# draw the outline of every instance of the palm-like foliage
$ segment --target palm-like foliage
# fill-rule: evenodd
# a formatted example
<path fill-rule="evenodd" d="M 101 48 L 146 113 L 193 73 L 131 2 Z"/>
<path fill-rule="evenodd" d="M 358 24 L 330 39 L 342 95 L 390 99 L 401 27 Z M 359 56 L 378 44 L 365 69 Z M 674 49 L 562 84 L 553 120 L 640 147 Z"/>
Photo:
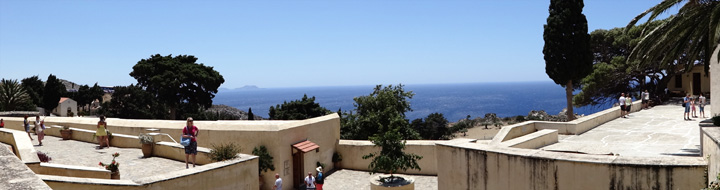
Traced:
<path fill-rule="evenodd" d="M 12 80 L 2 79 L 0 82 L 0 111 L 5 111 L 24 110 L 24 106 L 28 105 L 31 100 L 29 96 L 25 90 L 20 84 L 17 80 Z"/>
<path fill-rule="evenodd" d="M 720 34 L 720 0 L 665 0 L 635 17 L 628 25 L 627 29 L 634 25 L 641 19 L 650 14 L 648 21 L 652 21 L 658 16 L 673 7 L 682 5 L 677 14 L 669 18 L 666 23 L 650 31 L 643 31 L 648 33 L 644 37 L 633 50 L 628 61 L 639 61 L 643 64 L 659 63 L 664 67 L 670 69 L 674 69 L 675 65 L 682 65 L 686 70 L 693 66 L 697 61 L 704 63 L 707 71 L 712 50 L 718 45 Z"/>

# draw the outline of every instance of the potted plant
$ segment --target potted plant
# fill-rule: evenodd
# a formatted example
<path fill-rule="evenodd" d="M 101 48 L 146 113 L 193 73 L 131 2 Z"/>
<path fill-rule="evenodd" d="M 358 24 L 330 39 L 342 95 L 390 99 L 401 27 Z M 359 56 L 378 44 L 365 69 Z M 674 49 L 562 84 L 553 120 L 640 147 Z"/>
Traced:
<path fill-rule="evenodd" d="M 117 153 L 112 154 L 113 158 L 111 163 L 109 164 L 105 164 L 101 162 L 100 161 L 99 165 L 105 167 L 105 169 L 110 171 L 111 173 L 111 179 L 120 179 L 119 164 L 120 163 L 115 161 L 115 160 L 119 155 L 119 153 L 115 152 Z"/>
<path fill-rule="evenodd" d="M 334 165 L 335 170 L 339 170 L 340 168 L 340 162 L 342 161 L 342 157 L 339 153 L 335 152 L 332 157 L 332 161 Z"/>
<path fill-rule="evenodd" d="M 390 176 L 377 176 L 378 179 L 374 179 L 375 177 L 371 180 L 371 189 L 385 189 L 389 188 L 410 189 L 414 189 L 414 182 L 411 178 L 393 175 L 400 170 L 405 171 L 409 169 L 421 169 L 417 163 L 418 159 L 419 161 L 423 157 L 415 154 L 409 154 L 402 152 L 405 148 L 405 142 L 396 128 L 381 134 L 377 134 L 370 138 L 371 142 L 382 149 L 378 152 L 371 153 L 362 157 L 364 159 L 374 158 L 373 159 L 367 168 L 371 169 L 370 173 L 372 174 L 380 172 L 388 172 Z"/>
<path fill-rule="evenodd" d="M 268 153 L 267 148 L 263 145 L 260 146 L 253 149 L 252 154 L 253 154 L 259 157 L 259 173 L 258 171 L 259 176 L 260 190 L 264 184 L 264 182 L 263 178 L 261 174 L 266 171 L 269 170 L 274 171 L 275 169 L 274 165 L 273 164 L 273 157 Z"/>
<path fill-rule="evenodd" d="M 212 143 L 212 148 L 209 154 L 210 159 L 217 162 L 234 159 L 238 157 L 238 154 L 242 151 L 240 146 L 235 144 L 234 142 L 229 142 L 231 143 L 217 145 L 213 144 Z"/>
<path fill-rule="evenodd" d="M 63 140 L 70 140 L 72 136 L 72 132 L 74 131 L 70 130 L 70 127 L 68 126 L 62 126 L 62 130 L 61 128 L 60 132 Z"/>
<path fill-rule="evenodd" d="M 142 146 L 142 150 L 144 158 L 145 157 L 150 157 L 152 156 L 154 141 L 154 137 L 146 134 L 140 134 L 138 137 Z"/>

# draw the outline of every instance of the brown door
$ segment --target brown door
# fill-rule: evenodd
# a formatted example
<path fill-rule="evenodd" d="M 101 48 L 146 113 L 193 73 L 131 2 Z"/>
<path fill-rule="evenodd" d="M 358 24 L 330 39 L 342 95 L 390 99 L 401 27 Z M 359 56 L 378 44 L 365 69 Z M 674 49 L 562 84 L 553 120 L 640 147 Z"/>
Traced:
<path fill-rule="evenodd" d="M 699 73 L 693 73 L 693 85 L 692 89 L 693 95 L 699 95 L 701 92 L 701 74 Z"/>
<path fill-rule="evenodd" d="M 296 185 L 293 185 L 294 189 L 303 189 L 298 187 L 303 187 L 304 183 L 303 166 L 303 153 L 300 151 L 298 151 L 293 148 L 293 183 Z"/>

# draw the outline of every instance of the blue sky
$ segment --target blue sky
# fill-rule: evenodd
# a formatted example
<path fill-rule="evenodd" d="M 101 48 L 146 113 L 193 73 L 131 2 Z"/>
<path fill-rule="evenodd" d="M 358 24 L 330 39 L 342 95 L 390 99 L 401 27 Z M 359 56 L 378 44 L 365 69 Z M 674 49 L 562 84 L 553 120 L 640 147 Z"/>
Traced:
<path fill-rule="evenodd" d="M 223 75 L 226 81 L 221 88 L 236 88 L 251 84 L 267 88 L 290 87 L 366 85 L 383 84 L 421 84 L 550 81 L 544 69 L 542 32 L 548 13 L 549 0 L 408 1 L 164 1 L 15 1 L 1 0 L 0 5 L 0 78 L 20 79 L 35 75 L 45 80 L 49 74 L 81 84 L 99 84 L 105 86 L 129 85 L 137 81 L 128 75 L 137 62 L 154 54 L 193 55 L 199 58 L 198 62 L 213 67 Z M 587 17 L 590 31 L 625 26 L 633 17 L 661 1 L 658 0 L 594 0 L 585 2 L 584 12 Z"/>

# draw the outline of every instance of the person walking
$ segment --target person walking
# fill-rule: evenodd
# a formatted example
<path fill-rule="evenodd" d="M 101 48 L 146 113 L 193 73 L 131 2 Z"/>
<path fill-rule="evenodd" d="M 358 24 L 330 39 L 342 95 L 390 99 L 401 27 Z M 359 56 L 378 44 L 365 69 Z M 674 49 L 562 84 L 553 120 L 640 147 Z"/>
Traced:
<path fill-rule="evenodd" d="M 696 107 L 697 103 L 697 99 L 696 98 L 692 98 L 691 101 L 691 113 L 693 118 L 698 118 L 697 116 Z"/>
<path fill-rule="evenodd" d="M 306 187 L 306 189 L 315 189 L 316 185 L 315 187 L 315 179 L 312 175 L 312 172 L 308 172 L 308 174 L 306 178 L 304 180 Z"/>
<path fill-rule="evenodd" d="M 4 120 L 2 119 L 0 119 L 0 128 L 4 128 Z"/>
<path fill-rule="evenodd" d="M 626 118 L 625 115 L 625 109 L 626 111 L 625 102 L 626 104 L 625 98 L 625 94 L 623 93 L 621 93 L 620 98 L 618 100 L 619 106 L 620 104 L 621 116 L 619 117 Z"/>
<path fill-rule="evenodd" d="M 103 149 L 103 145 L 106 145 L 109 149 L 109 141 L 108 137 L 107 130 L 106 131 L 107 124 L 105 121 L 105 116 L 100 116 L 100 120 L 98 122 L 96 127 L 97 127 L 96 135 L 99 145 L 99 149 Z"/>
<path fill-rule="evenodd" d="M 37 137 L 38 135 L 39 146 L 43 146 L 42 140 L 44 140 L 44 136 L 45 136 L 44 132 L 45 128 L 44 120 L 41 120 L 39 124 L 37 124 L 36 129 Z M 39 119 L 39 116 L 38 117 Z"/>
<path fill-rule="evenodd" d="M 323 168 L 324 167 L 320 166 L 316 168 L 317 174 L 316 181 L 315 179 L 316 185 L 317 190 L 322 190 L 323 188 L 324 181 L 325 177 L 323 173 Z"/>
<path fill-rule="evenodd" d="M 277 172 L 275 175 L 276 181 L 275 179 L 275 183 L 273 189 L 276 190 L 282 190 L 282 180 Z"/>
<path fill-rule="evenodd" d="M 648 91 L 646 89 L 642 94 L 642 99 L 643 109 L 648 109 L 649 107 L 649 98 L 650 96 Z"/>
<path fill-rule="evenodd" d="M 192 117 L 188 117 L 186 121 L 186 126 L 183 128 L 182 133 L 182 137 L 185 138 L 190 138 L 190 144 L 187 146 L 185 146 L 185 159 L 186 169 L 190 168 L 189 167 L 188 164 L 188 160 L 191 156 L 193 167 L 197 166 L 196 165 L 197 145 L 197 137 L 199 130 L 196 126 L 193 125 L 193 119 Z"/>
<path fill-rule="evenodd" d="M 698 105 L 699 103 L 699 111 L 702 118 L 706 118 L 705 114 L 704 113 L 704 107 L 706 103 L 706 97 L 703 96 L 703 93 L 700 93 L 699 100 Z M 0 121 L 1 123 L 1 118 Z"/>
<path fill-rule="evenodd" d="M 686 97 L 683 98 L 683 106 L 685 107 L 684 112 L 684 118 L 686 121 L 690 121 L 690 105 L 689 105 L 691 98 L 690 99 L 690 94 L 687 94 Z"/>
<path fill-rule="evenodd" d="M 34 140 L 31 136 L 30 133 L 30 128 L 29 123 L 27 117 L 28 119 L 28 115 L 25 115 L 24 118 L 23 125 L 26 132 L 31 140 L 31 141 Z"/>

